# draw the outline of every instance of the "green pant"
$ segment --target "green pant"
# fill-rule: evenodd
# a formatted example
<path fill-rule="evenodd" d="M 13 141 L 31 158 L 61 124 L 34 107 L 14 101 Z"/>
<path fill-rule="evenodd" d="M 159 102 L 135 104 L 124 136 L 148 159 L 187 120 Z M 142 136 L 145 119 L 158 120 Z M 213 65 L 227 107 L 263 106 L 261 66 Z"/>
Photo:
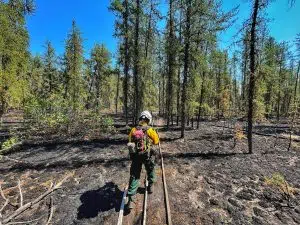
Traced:
<path fill-rule="evenodd" d="M 139 154 L 135 154 L 131 156 L 132 162 L 130 170 L 130 178 L 129 183 L 128 196 L 132 196 L 135 195 L 139 186 L 139 182 L 142 166 L 144 163 L 147 174 L 148 184 L 151 185 L 156 181 L 155 168 L 155 161 L 153 157 L 148 157 L 148 155 L 147 154 L 137 155 Z"/>

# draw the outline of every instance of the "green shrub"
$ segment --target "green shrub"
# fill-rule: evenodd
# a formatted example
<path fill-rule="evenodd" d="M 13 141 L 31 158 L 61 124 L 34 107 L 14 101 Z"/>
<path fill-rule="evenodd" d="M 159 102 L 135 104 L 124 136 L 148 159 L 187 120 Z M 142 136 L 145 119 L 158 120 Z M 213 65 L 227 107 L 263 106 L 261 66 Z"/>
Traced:
<path fill-rule="evenodd" d="M 10 138 L 3 143 L 2 143 L 1 147 L 0 154 L 6 152 L 8 150 L 17 143 L 18 143 L 18 138 L 16 137 L 12 137 Z"/>
<path fill-rule="evenodd" d="M 45 115 L 41 117 L 39 122 L 41 126 L 52 128 L 58 128 L 65 125 L 69 123 L 69 119 L 67 115 L 62 113 L 63 112 L 53 112 L 55 113 L 51 113 L 45 114 Z"/>
<path fill-rule="evenodd" d="M 114 125 L 114 121 L 113 118 L 106 116 L 108 117 L 102 117 L 101 122 L 101 126 L 104 127 L 110 127 Z"/>
<path fill-rule="evenodd" d="M 298 190 L 290 185 L 285 179 L 284 176 L 279 173 L 275 173 L 270 177 L 266 177 L 265 180 L 265 184 L 273 188 L 278 191 L 282 195 L 283 199 L 287 201 L 288 202 L 288 206 L 290 206 L 291 199 L 293 198 L 295 193 L 299 191 Z"/>
<path fill-rule="evenodd" d="M 102 133 L 109 133 L 117 131 L 114 127 L 114 121 L 110 116 L 102 115 L 98 112 L 94 110 L 89 110 L 78 108 L 77 107 L 75 111 L 68 106 L 68 102 L 60 99 L 54 98 L 52 104 L 50 104 L 51 100 L 42 100 L 37 98 L 33 98 L 27 101 L 25 109 L 26 115 L 30 119 L 28 125 L 29 132 L 27 132 L 27 136 L 59 134 L 76 135 L 76 136 L 81 135 L 93 134 L 98 135 Z"/>
<path fill-rule="evenodd" d="M 208 103 L 203 103 L 201 107 L 202 109 L 203 115 L 205 115 L 212 116 L 214 113 L 214 109 L 207 104 Z"/>

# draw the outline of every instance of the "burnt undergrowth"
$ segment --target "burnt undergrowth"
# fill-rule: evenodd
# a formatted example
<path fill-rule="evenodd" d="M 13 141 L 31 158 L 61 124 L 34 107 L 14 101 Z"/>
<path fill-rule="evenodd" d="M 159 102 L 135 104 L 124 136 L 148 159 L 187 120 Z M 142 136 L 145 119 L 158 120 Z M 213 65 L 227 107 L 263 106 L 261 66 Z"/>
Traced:
<path fill-rule="evenodd" d="M 181 139 L 179 127 L 171 127 L 167 130 L 163 125 L 157 128 L 161 137 L 162 150 L 165 162 L 167 181 L 170 193 L 171 211 L 174 219 L 173 224 L 241 224 L 268 224 L 263 221 L 270 221 L 274 224 L 296 224 L 300 216 L 300 211 L 297 207 L 300 201 L 297 190 L 291 200 L 292 207 L 285 207 L 287 203 L 279 192 L 265 184 L 265 177 L 277 172 L 283 175 L 290 186 L 296 189 L 300 189 L 299 164 L 299 152 L 295 146 L 292 151 L 287 151 L 288 140 L 270 136 L 254 135 L 254 154 L 247 154 L 247 139 L 242 138 L 234 143 L 235 135 L 233 127 L 220 126 L 214 122 L 202 122 L 199 130 L 192 128 L 187 129 L 185 139 Z M 4 182 L 4 189 L 12 187 L 16 179 L 25 180 L 29 178 L 36 181 L 35 188 L 40 183 L 46 182 L 59 174 L 63 174 L 71 171 L 75 174 L 73 179 L 66 183 L 64 188 L 53 195 L 56 208 L 54 215 L 53 224 L 116 224 L 123 189 L 129 180 L 129 171 L 130 161 L 126 147 L 129 129 L 121 120 L 116 122 L 119 126 L 114 134 L 104 134 L 100 137 L 86 139 L 79 137 L 70 139 L 63 136 L 32 139 L 24 141 L 12 151 L 8 152 L 6 156 L 18 161 L 11 161 L 3 158 L 0 164 L 0 181 Z M 134 224 L 138 224 L 141 219 L 140 215 L 133 216 L 129 214 L 125 216 Z M 26 199 L 34 198 L 36 191 L 28 189 Z M 260 125 L 260 130 L 273 129 L 269 125 Z M 280 129 L 284 129 L 288 133 L 288 125 L 282 125 Z M 155 215 L 159 215 L 161 209 L 156 206 Z M 141 187 L 138 192 L 141 196 L 144 191 Z"/>

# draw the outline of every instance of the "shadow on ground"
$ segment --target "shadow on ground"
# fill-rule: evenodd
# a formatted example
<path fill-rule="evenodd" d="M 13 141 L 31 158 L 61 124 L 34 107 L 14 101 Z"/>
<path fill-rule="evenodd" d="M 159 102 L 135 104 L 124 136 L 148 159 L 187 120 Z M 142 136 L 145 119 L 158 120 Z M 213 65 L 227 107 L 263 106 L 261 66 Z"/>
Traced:
<path fill-rule="evenodd" d="M 233 153 L 223 153 L 213 152 L 209 153 L 193 152 L 189 152 L 185 153 L 174 153 L 170 154 L 168 153 L 164 153 L 164 157 L 165 159 L 180 158 L 193 158 L 210 159 L 223 158 L 233 156 L 243 156 L 247 154 L 243 153 L 237 153 L 231 152 Z"/>
<path fill-rule="evenodd" d="M 102 187 L 96 190 L 91 190 L 87 191 L 81 195 L 80 199 L 82 204 L 81 204 L 79 208 L 78 207 L 77 219 L 84 219 L 93 218 L 97 217 L 99 213 L 108 211 L 114 208 L 117 213 L 119 211 L 122 198 L 122 192 L 118 187 L 117 185 L 112 182 L 108 182 Z"/>
<path fill-rule="evenodd" d="M 91 165 L 102 165 L 105 167 L 118 166 L 122 165 L 124 168 L 125 164 L 125 162 L 129 161 L 128 157 L 126 156 L 127 157 L 115 158 L 109 159 L 99 158 L 88 160 L 68 160 L 70 161 L 64 160 L 55 161 L 52 163 L 46 163 L 46 162 L 35 164 L 28 162 L 23 162 L 17 163 L 14 165 L 10 167 L 6 167 L 0 168 L 0 174 L 14 171 L 18 171 L 21 172 L 29 169 L 34 170 L 40 171 L 46 169 L 75 169 L 80 168 L 84 166 Z"/>
<path fill-rule="evenodd" d="M 68 145 L 72 147 L 76 147 L 82 145 L 88 146 L 91 148 L 99 147 L 104 148 L 106 148 L 111 145 L 126 145 L 127 143 L 127 138 L 114 138 L 116 139 L 108 138 L 100 138 L 102 139 L 86 140 L 80 140 L 82 139 L 74 140 L 63 140 L 65 139 L 59 140 L 47 140 L 39 142 L 37 141 L 31 141 L 22 143 L 19 147 L 14 150 L 18 152 L 23 152 L 33 148 L 43 148 L 45 152 L 46 151 L 60 151 L 60 146 L 63 145 Z M 12 149 L 11 153 L 14 152 Z"/>

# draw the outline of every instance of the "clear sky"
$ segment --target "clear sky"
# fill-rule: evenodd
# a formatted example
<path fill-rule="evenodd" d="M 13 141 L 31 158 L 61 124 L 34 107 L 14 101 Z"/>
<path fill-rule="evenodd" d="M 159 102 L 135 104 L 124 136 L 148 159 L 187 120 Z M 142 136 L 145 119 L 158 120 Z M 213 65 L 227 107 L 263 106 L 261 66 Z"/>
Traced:
<path fill-rule="evenodd" d="M 117 47 L 117 40 L 113 37 L 114 27 L 114 15 L 108 10 L 109 0 L 36 0 L 37 9 L 34 15 L 29 17 L 27 25 L 30 33 L 30 49 L 32 53 L 42 53 L 44 50 L 44 44 L 46 40 L 51 41 L 55 48 L 58 54 L 62 54 L 64 51 L 64 45 L 67 35 L 71 28 L 72 21 L 74 18 L 82 33 L 84 40 L 85 54 L 89 54 L 89 50 L 98 42 L 103 43 L 108 47 L 110 51 L 115 52 Z"/>
<path fill-rule="evenodd" d="M 44 50 L 44 44 L 46 40 L 50 40 L 53 44 L 58 54 L 62 54 L 64 50 L 64 42 L 71 27 L 72 20 L 75 19 L 82 33 L 84 39 L 85 55 L 88 55 L 90 50 L 96 42 L 104 43 L 112 53 L 116 52 L 117 46 L 117 40 L 113 37 L 114 27 L 114 15 L 108 9 L 110 0 L 47 0 L 36 0 L 37 9 L 33 16 L 28 17 L 27 24 L 30 35 L 30 49 L 33 54 L 42 54 Z M 278 41 L 290 41 L 294 40 L 297 33 L 300 33 L 300 1 L 297 1 L 293 8 L 288 8 L 288 0 L 277 0 L 269 5 L 267 11 L 269 18 L 273 20 L 269 24 L 270 34 L 275 37 Z M 244 0 L 224 0 L 223 8 L 224 12 L 239 4 L 240 6 L 238 17 L 236 24 L 227 31 L 220 34 L 221 46 L 223 48 L 231 45 L 233 41 L 232 37 L 237 33 L 241 26 L 243 21 L 250 16 L 250 1 Z M 167 0 L 161 0 L 164 5 Z M 163 11 L 166 11 L 163 5 Z"/>
<path fill-rule="evenodd" d="M 283 41 L 294 41 L 297 33 L 300 33 L 300 1 L 296 0 L 296 2 L 291 9 L 288 3 L 288 0 L 276 0 L 269 4 L 268 8 L 266 10 L 266 14 L 270 21 L 268 24 L 269 31 L 271 36 L 275 37 L 276 40 L 280 42 Z M 232 37 L 235 36 L 242 26 L 243 22 L 250 17 L 251 10 L 251 1 L 243 0 L 224 0 L 223 8 L 226 11 L 230 10 L 233 7 L 239 5 L 239 11 L 236 23 L 227 31 L 222 33 L 220 37 L 222 41 L 221 46 L 226 47 L 231 45 L 233 41 Z"/>

